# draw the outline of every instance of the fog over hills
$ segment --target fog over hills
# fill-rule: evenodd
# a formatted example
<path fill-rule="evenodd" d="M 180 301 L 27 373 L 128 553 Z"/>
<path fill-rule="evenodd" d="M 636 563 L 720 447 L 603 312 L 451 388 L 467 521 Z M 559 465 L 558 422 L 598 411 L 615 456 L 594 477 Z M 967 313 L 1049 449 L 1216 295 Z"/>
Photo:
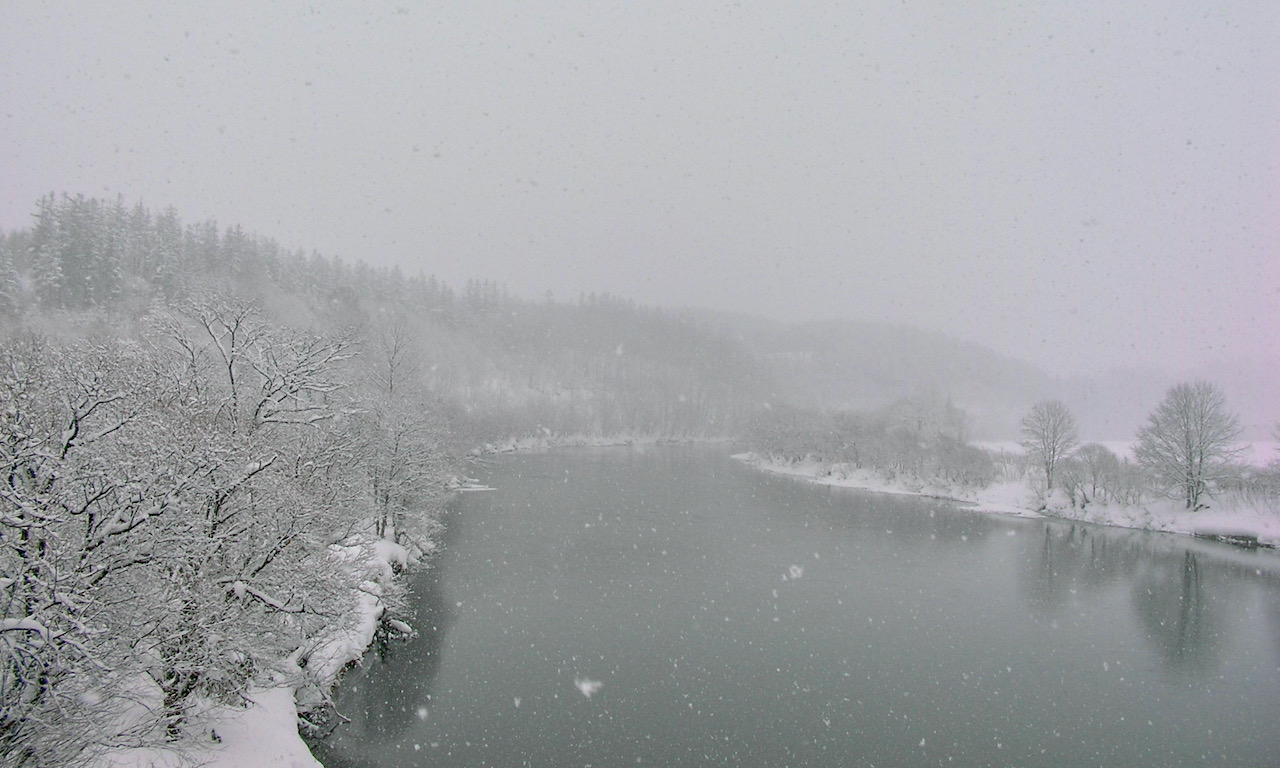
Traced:
<path fill-rule="evenodd" d="M 611 294 L 653 307 L 699 306 L 801 322 L 843 318 L 926 328 L 990 346 L 1056 375 L 1089 375 L 1123 365 L 1187 370 L 1219 359 L 1258 358 L 1280 329 L 1280 254 L 1275 230 L 1280 116 L 1274 73 L 1280 70 L 1280 5 L 1265 2 L 1030 4 L 999 10 L 987 3 L 955 3 L 925 11 L 910 3 L 760 4 L 616 3 L 585 10 L 567 3 L 408 4 L 86 3 L 10 3 L 0 33 L 1 229 L 27 227 L 32 201 L 51 191 L 116 197 L 268 234 L 291 246 L 463 285 L 470 279 L 496 279 L 521 296 Z"/>
<path fill-rule="evenodd" d="M 972 439 L 1005 440 L 1017 438 L 1020 417 L 1038 400 L 1051 397 L 1064 400 L 1076 415 L 1082 436 L 1087 440 L 1129 441 L 1168 388 L 1182 379 L 1202 378 L 1223 386 L 1231 407 L 1240 415 L 1247 440 L 1267 440 L 1280 414 L 1273 393 L 1280 390 L 1280 364 L 1239 362 L 1176 372 L 1151 368 L 1115 369 L 1088 376 L 1054 376 L 1028 362 L 1004 355 L 982 344 L 908 326 L 849 320 L 833 320 L 789 324 L 757 316 L 690 310 L 700 321 L 729 334 L 763 362 L 778 386 L 777 399 L 801 406 L 822 409 L 877 409 L 903 397 L 932 397 L 950 401 L 969 412 Z"/>
<path fill-rule="evenodd" d="M 1268 440 L 1280 415 L 1274 395 L 1280 388 L 1280 362 L 1266 357 L 1192 366 L 1110 368 L 1073 376 L 1054 375 L 1032 363 L 982 344 L 987 338 L 866 320 L 781 321 L 758 315 L 693 308 L 677 310 L 639 305 L 629 298 L 591 293 L 567 303 L 509 293 L 505 284 L 469 279 L 459 291 L 436 279 L 293 250 L 232 225 L 223 231 L 212 221 L 184 225 L 172 208 L 154 216 L 144 207 L 82 197 L 47 197 L 37 202 L 34 228 L 0 233 L 0 310 L 27 320 L 38 309 L 124 308 L 139 316 L 155 300 L 175 301 L 204 282 L 262 299 L 277 310 L 318 302 L 328 308 L 312 318 L 358 326 L 389 312 L 411 317 L 431 364 L 431 389 L 465 407 L 517 408 L 521 415 L 504 411 L 502 433 L 516 426 L 595 431 L 676 429 L 733 431 L 730 425 L 768 401 L 821 410 L 877 411 L 903 398 L 956 406 L 967 412 L 967 438 L 979 440 L 1015 440 L 1021 418 L 1039 399 L 1060 398 L 1074 412 L 1084 440 L 1129 442 L 1171 385 L 1200 378 L 1221 386 L 1249 441 Z"/>

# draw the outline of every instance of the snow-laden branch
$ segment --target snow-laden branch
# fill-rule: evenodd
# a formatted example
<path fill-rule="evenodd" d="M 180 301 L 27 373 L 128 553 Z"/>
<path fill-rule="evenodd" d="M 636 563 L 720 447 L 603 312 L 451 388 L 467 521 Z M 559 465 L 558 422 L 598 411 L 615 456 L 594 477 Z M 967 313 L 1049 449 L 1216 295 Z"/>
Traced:
<path fill-rule="evenodd" d="M 340 390 L 344 386 L 330 376 L 335 365 L 352 357 L 351 342 L 345 339 L 305 338 L 262 346 L 249 363 L 261 379 L 260 396 L 253 413 L 254 424 L 279 423 L 310 425 L 332 418 L 332 410 L 329 404 L 312 400 Z"/>
<path fill-rule="evenodd" d="M 0 633 L 14 631 L 30 632 L 35 634 L 47 642 L 52 636 L 51 631 L 41 622 L 31 616 L 25 616 L 20 618 L 8 618 L 0 619 Z"/>
<path fill-rule="evenodd" d="M 152 518 L 160 516 L 177 501 L 182 489 L 174 489 L 155 502 L 142 509 L 128 507 L 119 509 L 93 533 L 86 540 L 82 550 L 87 553 L 92 552 L 111 538 L 133 530 Z"/>
<path fill-rule="evenodd" d="M 96 395 L 88 393 L 80 402 L 73 404 L 68 400 L 64 400 L 64 405 L 71 413 L 69 422 L 60 435 L 61 446 L 58 455 L 58 459 L 65 459 L 71 448 L 91 444 L 120 429 L 132 419 L 132 414 L 119 418 L 102 428 L 87 435 L 81 435 L 84 422 L 100 407 L 124 400 L 126 396 L 123 392 L 114 392 L 108 394 Z M 92 390 L 92 385 L 83 385 L 85 389 Z"/>
<path fill-rule="evenodd" d="M 228 590 L 238 598 L 243 599 L 247 596 L 254 598 L 271 608 L 286 613 L 302 613 L 306 611 L 305 604 L 293 606 L 240 580 L 235 580 L 229 586 Z"/>

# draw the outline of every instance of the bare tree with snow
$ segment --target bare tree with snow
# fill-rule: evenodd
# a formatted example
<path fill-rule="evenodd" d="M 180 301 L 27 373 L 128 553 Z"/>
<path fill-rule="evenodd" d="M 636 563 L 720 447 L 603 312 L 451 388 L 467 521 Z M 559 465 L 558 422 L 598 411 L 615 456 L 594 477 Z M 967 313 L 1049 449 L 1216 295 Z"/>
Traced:
<path fill-rule="evenodd" d="M 1203 500 L 1217 483 L 1229 477 L 1234 463 L 1242 455 L 1238 442 L 1241 432 L 1238 419 L 1227 410 L 1225 397 L 1215 385 L 1202 381 L 1175 385 L 1138 433 L 1134 457 L 1148 471 L 1157 485 L 1172 497 L 1182 499 L 1189 510 L 1204 509 Z"/>
<path fill-rule="evenodd" d="M 1059 400 L 1043 400 L 1034 405 L 1021 422 L 1022 446 L 1031 460 L 1044 471 L 1046 482 L 1046 491 L 1051 491 L 1054 487 L 1055 474 L 1060 463 L 1078 447 L 1079 442 L 1075 420 L 1069 409 Z"/>

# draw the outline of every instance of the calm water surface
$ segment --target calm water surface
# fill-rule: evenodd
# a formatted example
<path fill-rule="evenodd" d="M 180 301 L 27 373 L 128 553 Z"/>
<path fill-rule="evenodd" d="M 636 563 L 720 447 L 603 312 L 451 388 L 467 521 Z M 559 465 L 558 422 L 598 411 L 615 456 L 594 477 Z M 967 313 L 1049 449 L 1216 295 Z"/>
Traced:
<path fill-rule="evenodd" d="M 824 488 L 754 472 L 728 459 L 723 448 L 591 449 L 501 458 L 482 479 L 498 490 L 464 495 L 452 506 L 445 551 L 414 584 L 421 637 L 373 655 L 344 681 L 337 707 L 350 720 L 315 750 L 327 766 L 928 766 L 1075 766 L 1280 765 L 1280 557 L 1186 538 L 982 515 L 939 501 Z"/>

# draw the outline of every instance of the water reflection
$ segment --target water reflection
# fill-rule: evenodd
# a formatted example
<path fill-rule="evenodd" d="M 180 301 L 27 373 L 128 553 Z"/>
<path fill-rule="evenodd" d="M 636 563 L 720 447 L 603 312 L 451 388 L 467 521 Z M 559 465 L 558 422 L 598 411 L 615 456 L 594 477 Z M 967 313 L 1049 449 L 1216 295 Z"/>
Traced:
<path fill-rule="evenodd" d="M 1225 636 L 1222 615 L 1224 607 L 1221 603 L 1230 599 L 1230 593 L 1205 584 L 1215 569 L 1204 566 L 1196 553 L 1186 550 L 1180 563 L 1173 557 L 1154 559 L 1143 569 L 1133 588 L 1133 604 L 1149 639 L 1169 668 L 1200 673 L 1206 672 L 1218 665 Z"/>
<path fill-rule="evenodd" d="M 767 475 L 757 471 L 744 469 L 742 477 L 752 488 L 753 499 L 774 508 L 782 520 L 792 520 L 798 515 L 843 532 L 854 532 L 870 541 L 891 540 L 911 546 L 954 543 L 979 543 L 1006 530 L 1002 521 L 989 515 L 957 507 L 950 500 L 872 492 L 856 489 L 816 485 L 800 479 Z"/>
<path fill-rule="evenodd" d="M 1042 528 L 1036 557 L 1028 557 L 1024 583 L 1030 604 L 1039 611 L 1058 611 L 1071 604 L 1079 593 L 1096 591 L 1132 577 L 1137 565 L 1146 554 L 1142 534 L 1104 530 L 1085 525 L 1047 521 L 1039 524 Z"/>
<path fill-rule="evenodd" d="M 359 669 L 348 673 L 338 704 L 337 713 L 350 740 L 359 743 L 392 743 L 423 719 L 440 669 L 447 633 L 456 615 L 456 608 L 446 597 L 440 573 L 431 572 L 415 578 L 413 603 L 416 610 L 412 623 L 419 636 L 409 641 L 378 638 Z M 381 764 L 377 759 L 365 759 L 357 752 L 336 752 L 327 740 L 308 741 L 313 753 L 328 768 L 364 768 Z M 446 530 L 443 543 L 447 548 L 456 540 L 462 521 L 454 519 Z M 405 675 L 406 667 L 413 671 Z"/>
<path fill-rule="evenodd" d="M 1028 603 L 1040 614 L 1060 615 L 1077 606 L 1084 595 L 1093 595 L 1102 600 L 1110 591 L 1123 590 L 1145 636 L 1167 668 L 1202 674 L 1212 670 L 1219 660 L 1227 632 L 1222 617 L 1233 597 L 1217 574 L 1234 569 L 1236 578 L 1248 578 L 1248 572 L 1227 561 L 1213 559 L 1211 551 L 1194 551 L 1196 544 L 1180 537 L 1133 531 L 1121 531 L 1082 524 L 1044 521 L 1035 555 L 1027 557 L 1023 581 Z"/>

